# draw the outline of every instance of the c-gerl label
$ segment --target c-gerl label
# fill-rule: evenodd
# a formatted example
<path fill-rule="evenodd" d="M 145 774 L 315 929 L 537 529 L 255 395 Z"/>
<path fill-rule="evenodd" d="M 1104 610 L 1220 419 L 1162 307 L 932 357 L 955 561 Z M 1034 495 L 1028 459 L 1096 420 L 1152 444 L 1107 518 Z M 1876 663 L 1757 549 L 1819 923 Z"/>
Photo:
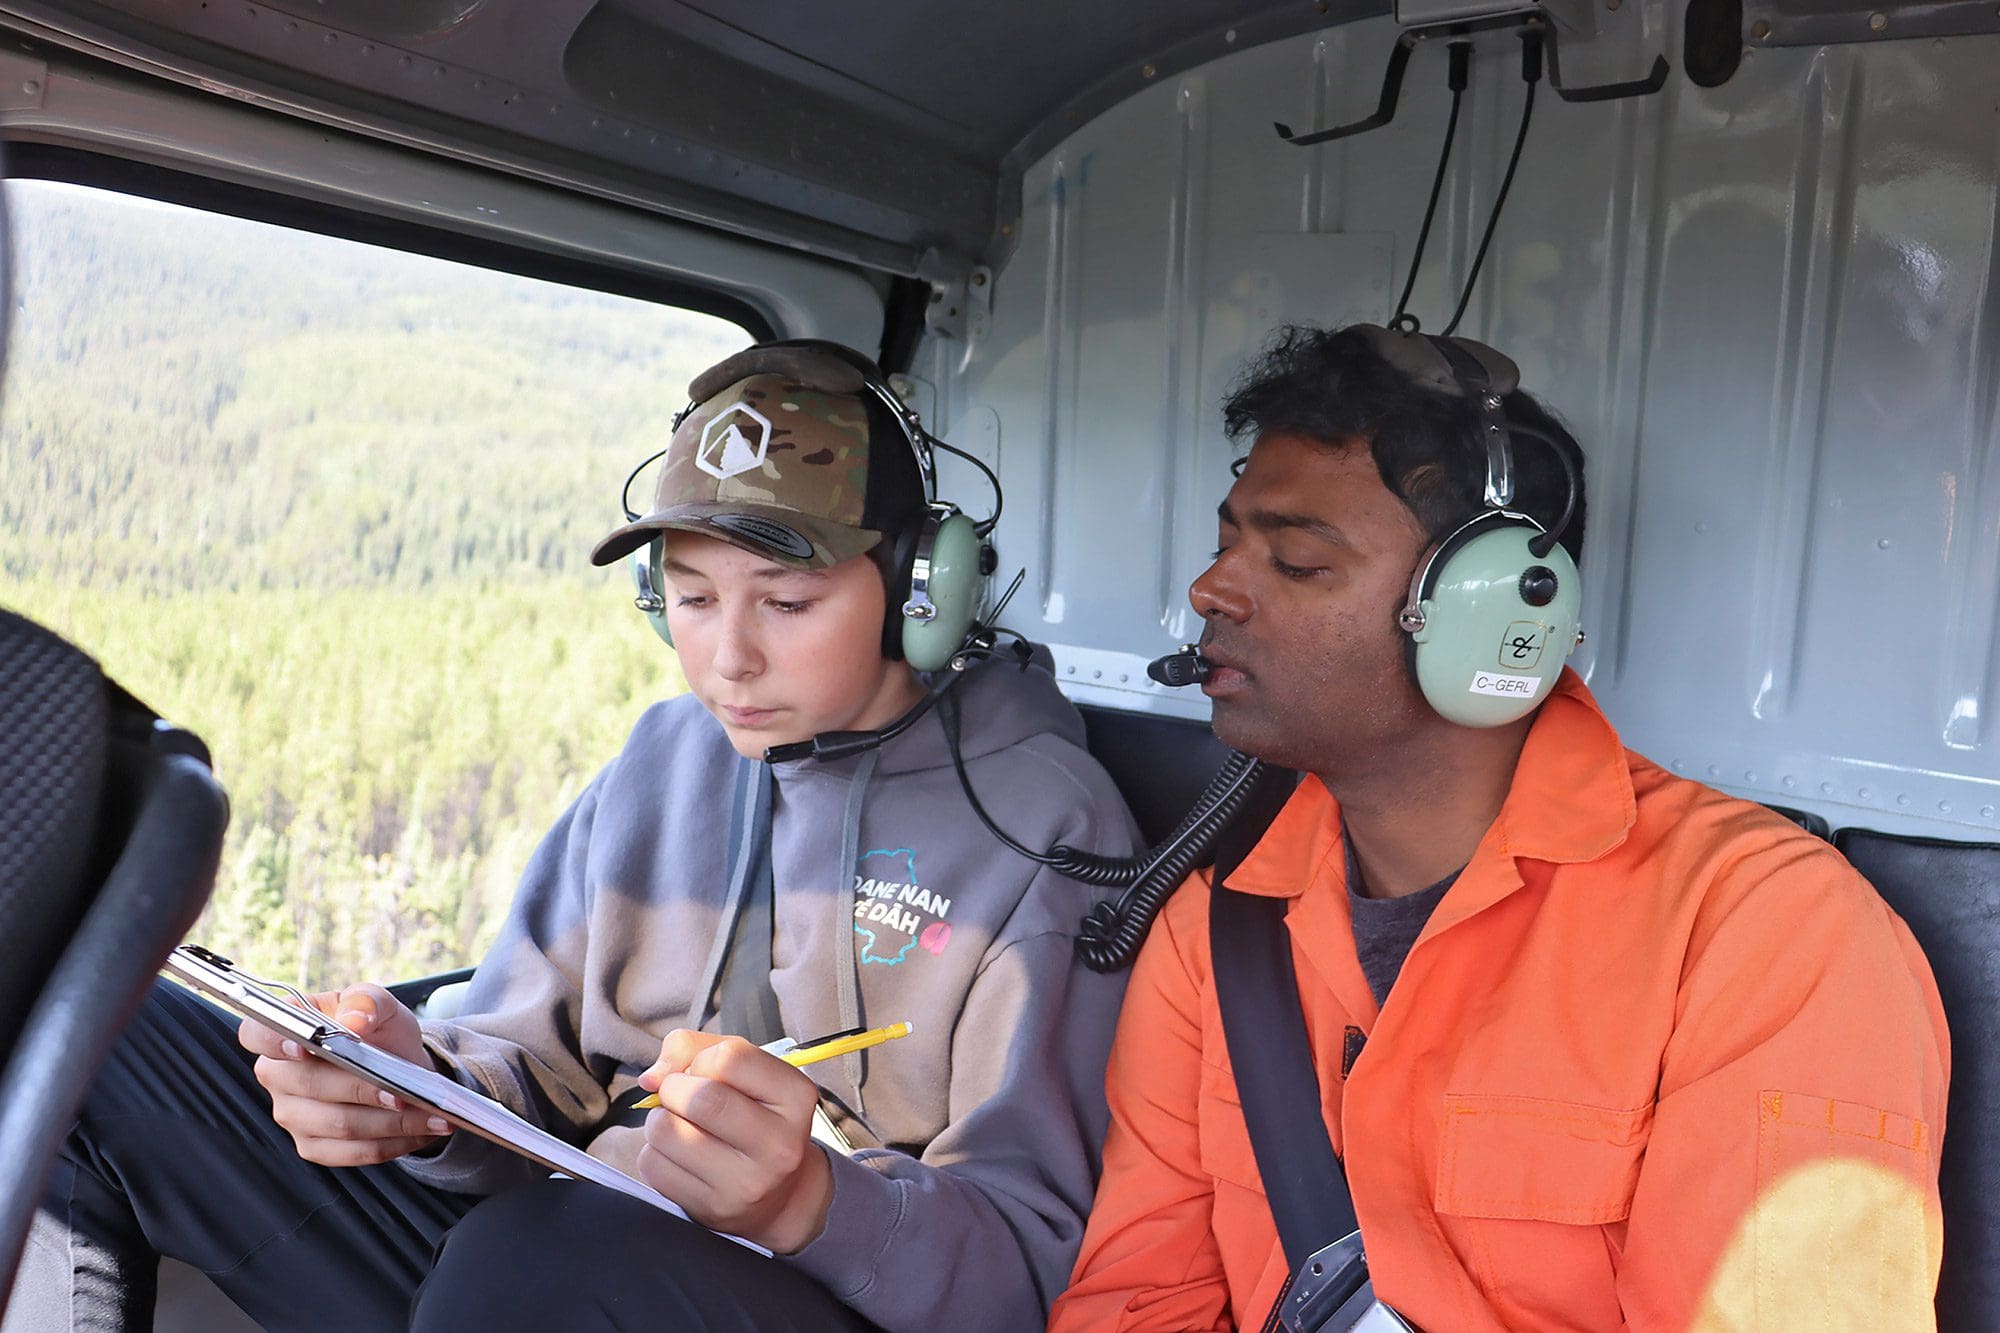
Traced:
<path fill-rule="evenodd" d="M 1540 685 L 1540 677 L 1530 674 L 1525 674 L 1481 671 L 1475 673 L 1469 686 L 1469 692 L 1493 697 L 1514 698 L 1532 697 Z"/>

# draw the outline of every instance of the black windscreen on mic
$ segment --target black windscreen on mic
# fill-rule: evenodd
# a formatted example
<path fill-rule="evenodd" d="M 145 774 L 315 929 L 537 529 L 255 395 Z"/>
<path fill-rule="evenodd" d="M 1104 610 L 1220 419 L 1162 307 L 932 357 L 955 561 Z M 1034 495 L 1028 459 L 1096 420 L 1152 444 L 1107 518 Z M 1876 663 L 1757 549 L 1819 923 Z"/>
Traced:
<path fill-rule="evenodd" d="M 1146 669 L 1149 676 L 1161 685 L 1177 688 L 1205 682 L 1212 673 L 1212 667 L 1195 646 L 1190 644 L 1183 647 L 1179 652 L 1161 657 L 1149 663 Z"/>

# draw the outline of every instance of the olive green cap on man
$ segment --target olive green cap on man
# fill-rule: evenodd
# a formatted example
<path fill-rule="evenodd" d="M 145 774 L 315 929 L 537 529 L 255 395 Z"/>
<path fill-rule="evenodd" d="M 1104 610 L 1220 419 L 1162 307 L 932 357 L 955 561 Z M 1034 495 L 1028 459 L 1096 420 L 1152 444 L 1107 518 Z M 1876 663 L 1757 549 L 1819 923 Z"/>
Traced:
<path fill-rule="evenodd" d="M 803 341 L 755 345 L 697 376 L 688 388 L 693 406 L 680 420 L 665 454 L 652 510 L 603 537 L 591 552 L 593 564 L 607 565 L 671 529 L 708 535 L 784 564 L 807 568 L 827 567 L 871 550 L 924 512 L 926 494 L 913 449 L 890 408 L 866 384 L 881 375 L 865 357 L 837 344 Z"/>

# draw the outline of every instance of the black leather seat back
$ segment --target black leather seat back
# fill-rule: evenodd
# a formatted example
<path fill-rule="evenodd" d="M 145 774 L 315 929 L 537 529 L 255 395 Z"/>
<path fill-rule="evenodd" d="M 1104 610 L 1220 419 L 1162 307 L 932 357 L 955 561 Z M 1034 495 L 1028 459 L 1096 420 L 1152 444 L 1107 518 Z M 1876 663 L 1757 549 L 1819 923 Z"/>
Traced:
<path fill-rule="evenodd" d="M 20 616 L 0 613 L 0 907 L 0 1016 L 7 1038 L 0 1051 L 0 1305 L 3 1309 L 50 1162 L 93 1076 L 172 947 L 193 924 L 214 881 L 227 820 L 227 802 L 197 738 L 159 723 L 153 712 L 101 674 L 89 658 Z"/>
<path fill-rule="evenodd" d="M 105 681 L 95 661 L 44 628 L 12 612 L 0 611 L 0 1067 L 5 1061 L 64 941 L 70 937 L 89 902 L 86 893 L 105 781 L 108 733 Z"/>
<path fill-rule="evenodd" d="M 2000 1329 L 2000 845 L 1956 843 L 1893 836 L 1848 828 L 1837 835 L 1835 844 L 1905 921 L 1930 960 L 1950 1026 L 1952 1066 L 1941 1176 L 1945 1250 L 1937 1300 L 1939 1328 L 1946 1330 Z"/>
<path fill-rule="evenodd" d="M 1084 706 L 1080 709 L 1086 724 L 1088 750 L 1106 769 L 1133 812 L 1148 845 L 1155 845 L 1173 831 L 1229 752 L 1202 721 Z"/>

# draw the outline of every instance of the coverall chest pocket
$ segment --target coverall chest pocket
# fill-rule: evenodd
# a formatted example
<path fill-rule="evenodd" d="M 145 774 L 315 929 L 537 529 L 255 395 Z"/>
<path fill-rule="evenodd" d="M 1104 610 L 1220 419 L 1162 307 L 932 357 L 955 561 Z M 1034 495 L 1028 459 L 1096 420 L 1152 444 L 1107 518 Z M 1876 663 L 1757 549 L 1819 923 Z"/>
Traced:
<path fill-rule="evenodd" d="M 1504 1325 L 1552 1329 L 1613 1329 L 1623 1323 L 1615 1290 L 1616 1267 L 1650 1130 L 1653 1108 L 1614 1109 L 1522 1096 L 1487 1094 L 1447 1094 L 1434 1204 L 1447 1238 Z"/>

